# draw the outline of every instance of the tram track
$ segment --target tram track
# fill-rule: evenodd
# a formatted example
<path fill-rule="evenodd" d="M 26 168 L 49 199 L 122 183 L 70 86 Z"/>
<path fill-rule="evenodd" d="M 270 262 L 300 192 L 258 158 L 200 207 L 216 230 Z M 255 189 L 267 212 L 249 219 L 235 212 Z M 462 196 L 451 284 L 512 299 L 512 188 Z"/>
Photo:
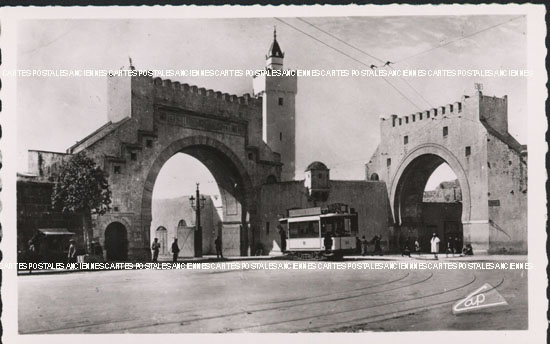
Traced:
<path fill-rule="evenodd" d="M 477 277 L 474 273 L 472 280 L 467 283 L 451 289 L 440 292 L 429 294 L 407 299 L 394 301 L 380 304 L 376 305 L 372 305 L 339 311 L 331 312 L 327 313 L 317 314 L 310 316 L 275 322 L 243 327 L 237 328 L 227 329 L 222 332 L 228 332 L 244 330 L 257 327 L 277 325 L 293 322 L 313 319 L 325 316 L 336 315 L 374 308 L 392 305 L 405 302 L 431 297 L 437 296 L 449 293 L 463 288 L 468 286 L 472 284 L 476 281 Z M 303 331 L 311 331 L 310 327 Z M 447 303 L 452 301 L 446 301 Z"/>
<path fill-rule="evenodd" d="M 417 307 L 413 307 L 395 312 L 391 312 L 370 316 L 352 319 L 345 322 L 334 323 L 332 324 L 339 325 L 343 325 L 354 326 L 349 324 L 351 322 L 356 322 L 361 321 L 367 319 L 375 319 L 380 317 L 384 318 L 371 321 L 371 323 L 378 322 L 395 318 L 402 317 L 406 313 L 422 311 L 426 311 L 434 307 L 441 306 L 447 304 L 453 303 L 458 301 L 464 299 L 464 297 L 460 297 L 455 299 L 434 303 Z M 490 289 L 482 291 L 485 293 L 490 291 L 495 290 L 503 284 L 505 280 L 503 277 L 500 282 L 496 285 Z M 319 327 L 309 328 L 303 331 L 294 331 L 296 332 L 315 331 L 323 328 L 324 327 L 318 326 Z M 428 297 L 435 296 L 433 295 L 427 295 L 422 298 Z M 355 324 L 355 326 L 362 325 L 360 324 Z M 389 317 L 384 317 L 389 315 Z M 478 294 L 474 294 L 474 296 Z"/>
<path fill-rule="evenodd" d="M 248 314 L 285 309 L 307 305 L 339 301 L 341 301 L 370 295 L 387 292 L 406 288 L 423 283 L 429 280 L 433 277 L 433 273 L 430 273 L 427 277 L 419 281 L 388 289 L 386 289 L 345 297 L 341 297 L 318 301 L 314 301 L 303 303 L 256 309 L 245 309 L 238 311 L 219 315 L 215 315 L 203 317 L 199 317 L 190 319 L 179 319 L 175 321 L 135 326 L 118 329 L 115 331 L 126 331 L 140 328 L 157 326 L 161 325 L 180 324 L 188 325 L 192 323 L 207 320 L 211 320 L 246 314 Z M 376 285 L 379 286 L 387 284 L 387 283 Z M 402 280 L 402 278 L 396 280 Z"/>
<path fill-rule="evenodd" d="M 387 281 L 382 283 L 371 285 L 365 287 L 347 290 L 345 291 L 340 291 L 332 293 L 321 294 L 310 296 L 292 299 L 281 300 L 263 303 L 261 304 L 253 304 L 249 306 L 254 306 L 270 304 L 277 304 L 304 300 L 322 297 L 353 292 L 377 287 L 391 284 L 402 280 L 406 278 L 410 275 L 410 271 L 408 273 L 401 277 L 397 279 L 391 281 Z"/>

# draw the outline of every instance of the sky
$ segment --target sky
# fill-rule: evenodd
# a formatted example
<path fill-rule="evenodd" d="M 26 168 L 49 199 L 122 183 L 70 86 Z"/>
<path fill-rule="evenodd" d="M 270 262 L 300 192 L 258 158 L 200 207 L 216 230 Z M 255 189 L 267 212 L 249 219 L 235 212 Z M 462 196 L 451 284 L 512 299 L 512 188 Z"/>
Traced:
<path fill-rule="evenodd" d="M 129 55 L 137 69 L 262 69 L 265 65 L 265 57 L 272 40 L 275 25 L 278 41 L 285 54 L 285 69 L 364 69 L 371 65 L 382 65 L 381 61 L 392 61 L 394 69 L 526 69 L 526 24 L 524 16 L 398 16 L 392 17 L 314 17 L 303 19 L 324 31 L 320 31 L 298 18 L 284 18 L 282 22 L 274 18 L 133 20 L 116 19 L 102 20 L 26 20 L 19 23 L 17 65 L 19 69 L 117 69 L 128 66 Z M 323 161 L 331 170 L 331 179 L 364 179 L 364 167 L 380 141 L 379 118 L 394 114 L 403 115 L 459 101 L 463 94 L 474 93 L 474 83 L 483 83 L 483 94 L 509 97 L 509 131 L 521 143 L 526 143 L 527 135 L 526 79 L 507 77 L 424 77 L 390 78 L 391 82 L 406 98 L 380 78 L 352 77 L 298 77 L 298 92 L 296 101 L 297 159 L 297 178 L 313 160 Z M 36 149 L 61 152 L 107 122 L 106 109 L 106 77 L 70 78 L 39 77 L 18 77 L 18 171 L 27 171 L 27 149 Z M 171 79 L 238 95 L 252 92 L 252 79 L 245 77 L 208 78 L 204 76 Z M 186 166 L 194 163 L 190 158 L 181 157 L 169 162 L 175 172 L 165 180 L 160 177 L 155 185 L 164 189 L 157 197 L 172 196 L 174 176 Z M 183 178 L 187 186 L 182 187 L 182 194 L 193 192 L 196 182 L 212 183 L 198 167 Z M 453 175 L 441 168 L 440 180 L 453 179 Z M 365 54 L 354 49 L 348 45 L 361 49 Z"/>

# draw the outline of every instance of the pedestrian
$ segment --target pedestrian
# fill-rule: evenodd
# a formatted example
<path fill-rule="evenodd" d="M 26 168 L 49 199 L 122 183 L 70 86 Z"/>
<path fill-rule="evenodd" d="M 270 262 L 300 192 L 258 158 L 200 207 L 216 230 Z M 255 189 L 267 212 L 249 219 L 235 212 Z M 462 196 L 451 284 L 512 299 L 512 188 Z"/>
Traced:
<path fill-rule="evenodd" d="M 454 253 L 456 253 L 461 254 L 462 250 L 462 245 L 457 235 L 454 240 Z"/>
<path fill-rule="evenodd" d="M 419 257 L 421 252 L 420 251 L 421 249 L 418 238 L 416 238 L 414 243 L 415 251 L 418 255 Z"/>
<path fill-rule="evenodd" d="M 439 247 L 440 239 L 438 238 L 436 233 L 433 233 L 433 235 L 431 239 L 431 253 L 433 253 L 435 259 L 439 259 L 438 258 L 437 254 L 439 253 Z"/>
<path fill-rule="evenodd" d="M 151 248 L 153 252 L 153 255 L 152 262 L 158 262 L 159 250 L 160 252 L 161 245 L 158 241 L 158 238 L 154 238 Z"/>
<path fill-rule="evenodd" d="M 448 254 L 451 253 L 454 258 L 454 245 L 453 238 L 451 237 L 449 237 L 447 243 L 446 253 L 446 257 L 448 257 Z"/>
<path fill-rule="evenodd" d="M 402 253 L 402 257 L 405 256 L 411 257 L 411 253 L 409 244 L 410 240 L 411 239 L 407 238 L 403 247 Z"/>
<path fill-rule="evenodd" d="M 363 237 L 362 235 L 361 244 L 361 252 L 362 256 L 365 256 L 367 254 L 367 250 L 368 242 L 364 235 Z"/>
<path fill-rule="evenodd" d="M 32 274 L 32 270 L 33 266 L 37 261 L 37 255 L 36 248 L 34 244 L 33 240 L 29 240 L 28 243 L 27 257 L 29 270 L 29 274 Z"/>
<path fill-rule="evenodd" d="M 467 243 L 463 249 L 463 253 L 465 256 L 468 255 L 473 255 L 473 248 L 471 244 L 469 242 L 468 245 Z"/>
<path fill-rule="evenodd" d="M 356 254 L 361 254 L 362 252 L 362 246 L 361 241 L 357 235 L 355 237 L 356 248 L 355 249 Z"/>
<path fill-rule="evenodd" d="M 177 240 L 177 238 L 174 238 L 174 242 L 172 244 L 171 249 L 173 256 L 173 263 L 176 263 L 177 261 L 178 255 L 180 251 Z"/>
<path fill-rule="evenodd" d="M 327 231 L 325 235 L 324 240 L 325 252 L 328 253 L 332 248 L 333 241 L 332 238 L 332 233 L 329 231 Z"/>
<path fill-rule="evenodd" d="M 279 231 L 281 243 L 280 247 L 282 253 L 286 252 L 286 241 L 287 237 L 286 232 L 283 227 L 280 227 Z"/>
<path fill-rule="evenodd" d="M 215 245 L 217 258 L 220 259 L 220 258 L 223 259 L 222 244 L 222 242 L 219 234 L 215 240 Z"/>
<path fill-rule="evenodd" d="M 375 236 L 372 241 L 372 242 L 374 246 L 373 257 L 377 252 L 378 254 L 378 255 L 382 256 L 381 241 L 381 236 L 379 235 L 375 235 Z"/>
<path fill-rule="evenodd" d="M 74 239 L 70 239 L 69 242 L 70 243 L 68 253 L 68 258 L 67 263 L 69 264 L 78 262 L 77 261 L 77 256 L 76 251 L 75 240 Z"/>

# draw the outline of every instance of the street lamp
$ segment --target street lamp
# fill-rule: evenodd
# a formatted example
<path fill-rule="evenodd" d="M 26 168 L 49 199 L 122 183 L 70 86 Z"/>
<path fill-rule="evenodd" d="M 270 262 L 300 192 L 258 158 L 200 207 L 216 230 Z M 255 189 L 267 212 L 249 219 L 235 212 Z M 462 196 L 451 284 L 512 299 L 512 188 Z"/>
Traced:
<path fill-rule="evenodd" d="M 192 208 L 196 214 L 196 225 L 194 239 L 194 257 L 202 257 L 202 228 L 200 222 L 200 212 L 202 208 L 204 208 L 206 200 L 204 196 L 200 196 L 199 183 L 196 183 L 197 188 L 196 191 L 196 197 L 190 196 L 189 200 Z"/>

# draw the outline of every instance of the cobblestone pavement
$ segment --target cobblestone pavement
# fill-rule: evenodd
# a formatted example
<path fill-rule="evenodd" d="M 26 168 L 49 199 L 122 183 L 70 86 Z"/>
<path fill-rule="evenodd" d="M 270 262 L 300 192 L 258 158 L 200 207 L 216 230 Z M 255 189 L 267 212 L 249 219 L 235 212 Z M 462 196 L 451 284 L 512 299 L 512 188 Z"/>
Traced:
<path fill-rule="evenodd" d="M 527 270 L 482 270 L 401 269 L 387 270 L 322 269 L 310 270 L 261 268 L 238 270 L 229 269 L 213 270 L 149 270 L 82 272 L 62 274 L 24 275 L 18 277 L 19 299 L 19 330 L 20 334 L 43 333 L 194 333 L 243 332 L 333 332 L 449 330 L 511 330 L 528 329 L 527 287 Z M 451 305 L 486 283 L 491 284 L 507 301 L 509 305 L 453 316 Z M 498 262 L 525 262 L 525 257 L 509 256 L 504 258 L 480 260 Z M 278 264 L 285 262 L 275 261 L 247 260 L 247 263 Z M 387 262 L 390 258 L 386 257 L 382 261 L 370 259 L 366 262 Z M 424 260 L 413 258 L 404 261 L 419 262 Z M 446 262 L 458 261 L 450 258 Z"/>

